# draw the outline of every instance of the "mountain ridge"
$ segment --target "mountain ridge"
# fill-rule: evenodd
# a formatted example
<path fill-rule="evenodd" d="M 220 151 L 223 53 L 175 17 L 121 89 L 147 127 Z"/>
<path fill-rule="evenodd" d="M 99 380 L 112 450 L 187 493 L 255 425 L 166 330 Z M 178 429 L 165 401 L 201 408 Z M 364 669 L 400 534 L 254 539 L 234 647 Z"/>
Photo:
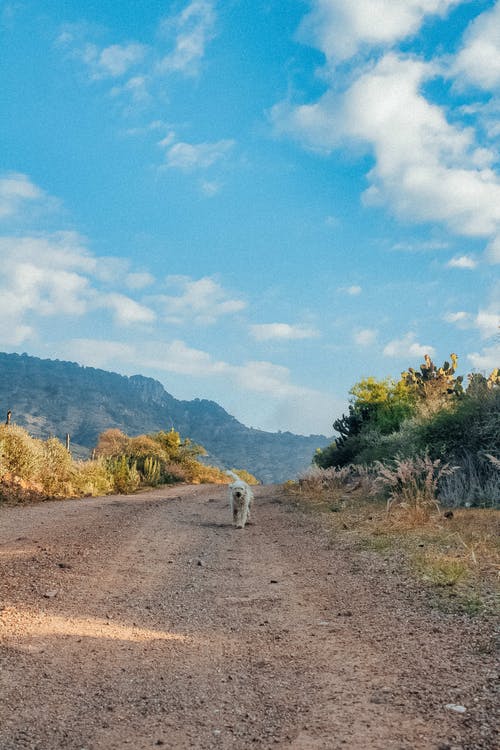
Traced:
<path fill-rule="evenodd" d="M 61 360 L 43 359 L 26 354 L 0 353 L 0 408 L 12 411 L 12 421 L 27 429 L 34 437 L 46 438 L 53 435 L 62 440 L 69 433 L 73 452 L 85 457 L 96 444 L 99 434 L 106 429 L 117 428 L 130 435 L 149 433 L 173 428 L 207 450 L 206 462 L 223 467 L 234 467 L 248 470 L 264 483 L 281 482 L 294 477 L 311 463 L 315 450 L 328 444 L 332 440 L 322 435 L 303 436 L 287 432 L 272 433 L 245 426 L 215 401 L 197 398 L 190 401 L 180 400 L 171 395 L 159 381 L 140 374 L 129 376 Z"/>

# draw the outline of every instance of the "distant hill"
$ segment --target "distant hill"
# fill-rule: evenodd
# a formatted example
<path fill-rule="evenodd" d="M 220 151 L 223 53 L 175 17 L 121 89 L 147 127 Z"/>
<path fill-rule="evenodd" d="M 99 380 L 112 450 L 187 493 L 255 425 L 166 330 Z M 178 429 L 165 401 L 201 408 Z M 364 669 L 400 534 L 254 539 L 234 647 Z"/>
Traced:
<path fill-rule="evenodd" d="M 189 401 L 177 400 L 156 380 L 138 375 L 128 377 L 106 371 L 57 360 L 44 360 L 26 355 L 0 353 L 0 419 L 11 409 L 13 422 L 27 429 L 33 436 L 44 438 L 55 436 L 64 441 L 66 434 L 70 433 L 72 450 L 75 455 L 85 456 L 96 445 L 99 434 L 108 428 L 118 428 L 130 436 L 175 428 L 180 434 L 204 446 L 208 453 L 207 462 L 226 468 L 235 467 L 248 470 L 264 483 L 281 482 L 294 477 L 310 464 L 315 450 L 332 441 L 323 435 L 301 436 L 287 432 L 271 433 L 246 427 L 213 401 L 196 399 Z"/>

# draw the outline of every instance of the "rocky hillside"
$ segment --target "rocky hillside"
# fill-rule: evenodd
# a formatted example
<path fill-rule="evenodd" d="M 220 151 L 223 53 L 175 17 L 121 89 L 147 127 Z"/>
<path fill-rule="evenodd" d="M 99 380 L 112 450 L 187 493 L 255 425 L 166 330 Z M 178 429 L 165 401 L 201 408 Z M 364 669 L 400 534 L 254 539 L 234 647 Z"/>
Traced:
<path fill-rule="evenodd" d="M 169 394 L 158 381 L 138 375 L 129 377 L 68 362 L 44 360 L 26 355 L 0 353 L 0 420 L 8 410 L 12 410 L 12 421 L 28 429 L 33 436 L 45 438 L 54 435 L 63 440 L 69 432 L 73 454 L 85 456 L 95 446 L 99 433 L 115 426 L 130 435 L 153 432 L 174 427 L 180 434 L 204 446 L 208 453 L 207 462 L 224 467 L 245 468 L 265 483 L 285 481 L 309 465 L 316 449 L 327 445 L 332 440 L 320 435 L 307 437 L 288 433 L 271 433 L 246 427 L 229 414 L 217 403 L 205 400 L 180 401 Z"/>

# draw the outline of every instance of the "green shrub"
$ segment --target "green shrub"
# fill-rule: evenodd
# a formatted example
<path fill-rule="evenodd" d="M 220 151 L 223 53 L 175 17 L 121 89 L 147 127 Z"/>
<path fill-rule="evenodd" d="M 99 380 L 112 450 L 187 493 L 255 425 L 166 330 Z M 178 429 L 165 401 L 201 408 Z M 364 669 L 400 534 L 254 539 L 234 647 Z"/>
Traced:
<path fill-rule="evenodd" d="M 114 492 L 122 494 L 129 494 L 137 490 L 140 484 L 140 476 L 135 462 L 130 462 L 126 455 L 121 457 L 108 459 L 107 466 L 112 478 Z"/>
<path fill-rule="evenodd" d="M 105 459 L 100 458 L 90 461 L 80 461 L 74 462 L 73 484 L 75 491 L 78 496 L 91 496 L 91 497 L 109 494 L 113 491 L 114 487 L 113 478 L 109 470 Z"/>
<path fill-rule="evenodd" d="M 38 481 L 38 476 L 43 464 L 44 458 L 43 442 L 30 436 L 24 429 L 15 425 L 1 425 L 0 430 L 0 450 L 2 474 L 10 474 L 24 480 Z"/>

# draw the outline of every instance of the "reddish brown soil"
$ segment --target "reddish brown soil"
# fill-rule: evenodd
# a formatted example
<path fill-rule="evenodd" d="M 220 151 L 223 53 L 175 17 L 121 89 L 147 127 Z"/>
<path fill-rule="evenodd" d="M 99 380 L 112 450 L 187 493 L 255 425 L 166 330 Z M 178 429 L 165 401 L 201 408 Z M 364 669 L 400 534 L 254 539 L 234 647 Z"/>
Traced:
<path fill-rule="evenodd" d="M 459 750 L 493 750 L 495 746 L 494 688 L 497 684 L 491 645 L 491 622 L 433 611 L 413 583 L 374 554 L 356 550 L 345 536 L 332 545 L 316 519 L 289 509 L 274 487 L 257 488 L 253 524 L 242 531 L 231 528 L 225 487 L 201 486 L 158 490 L 143 494 L 0 508 L 0 750 L 140 750 L 158 747 L 175 750 L 187 748 L 285 748 L 291 750 Z M 465 713 L 454 713 L 446 704 L 464 705 Z"/>

